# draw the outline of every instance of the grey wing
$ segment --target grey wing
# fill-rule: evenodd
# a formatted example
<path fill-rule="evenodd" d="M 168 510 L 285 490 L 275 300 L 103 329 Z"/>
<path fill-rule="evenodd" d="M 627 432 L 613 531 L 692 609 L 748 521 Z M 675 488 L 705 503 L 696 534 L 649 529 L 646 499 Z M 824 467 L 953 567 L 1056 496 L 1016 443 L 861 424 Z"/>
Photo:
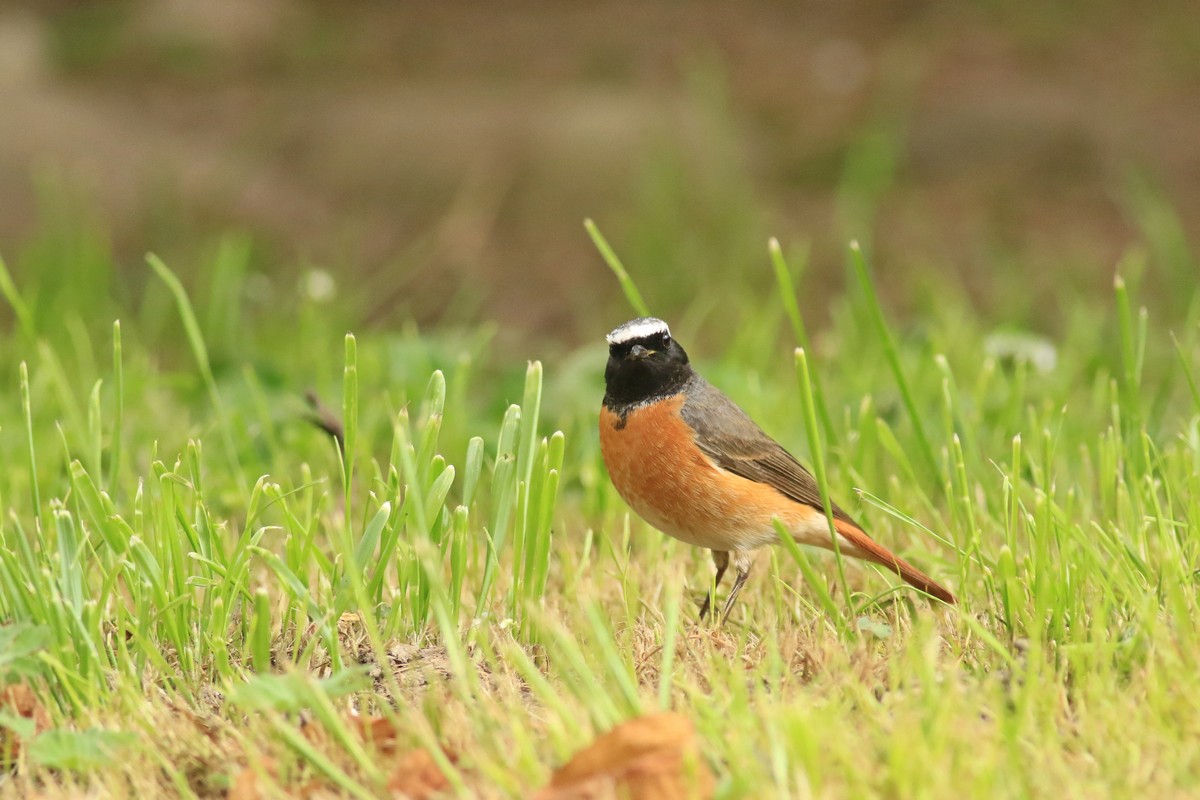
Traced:
<path fill-rule="evenodd" d="M 698 378 L 687 388 L 687 399 L 681 412 L 685 420 L 696 432 L 696 441 L 701 450 L 720 467 L 742 477 L 769 485 L 793 500 L 824 510 L 817 481 L 792 455 L 768 435 L 735 403 L 712 385 Z M 835 503 L 831 503 L 833 516 L 859 527 L 855 521 Z"/>

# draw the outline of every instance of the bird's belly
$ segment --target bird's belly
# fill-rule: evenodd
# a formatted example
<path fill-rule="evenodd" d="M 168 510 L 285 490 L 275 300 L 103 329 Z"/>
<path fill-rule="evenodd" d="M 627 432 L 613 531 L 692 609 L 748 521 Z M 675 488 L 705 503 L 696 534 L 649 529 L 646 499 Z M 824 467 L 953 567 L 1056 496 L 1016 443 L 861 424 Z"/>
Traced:
<path fill-rule="evenodd" d="M 629 411 L 623 420 L 605 407 L 600 414 L 600 447 L 613 484 L 629 506 L 651 525 L 674 537 L 694 545 L 717 550 L 752 550 L 777 540 L 772 518 L 778 517 L 794 534 L 818 524 L 824 525 L 824 516 L 809 507 L 792 501 L 768 485 L 746 479 L 717 467 L 695 444 L 693 432 L 679 414 L 685 398 L 682 394 Z"/>

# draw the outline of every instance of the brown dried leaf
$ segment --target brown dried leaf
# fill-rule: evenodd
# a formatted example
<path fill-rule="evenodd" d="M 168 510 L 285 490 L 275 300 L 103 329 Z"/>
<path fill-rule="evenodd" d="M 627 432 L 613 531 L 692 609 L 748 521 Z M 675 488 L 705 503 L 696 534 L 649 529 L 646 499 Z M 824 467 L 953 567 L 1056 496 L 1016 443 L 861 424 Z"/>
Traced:
<path fill-rule="evenodd" d="M 309 743 L 320 748 L 324 748 L 328 742 L 329 736 L 324 726 L 318 723 L 306 709 L 299 714 L 298 727 L 300 732 Z"/>
<path fill-rule="evenodd" d="M 258 800 L 263 796 L 258 786 L 258 775 L 253 769 L 246 767 L 241 770 L 235 778 L 227 794 L 227 800 Z"/>
<path fill-rule="evenodd" d="M 260 800 L 264 797 L 264 793 L 259 785 L 259 771 L 248 765 L 237 775 L 226 796 L 226 800 Z M 261 769 L 274 777 L 276 770 L 275 762 L 271 759 L 264 759 L 261 765 Z"/>
<path fill-rule="evenodd" d="M 409 751 L 400 757 L 389 779 L 387 787 L 394 797 L 410 800 L 427 800 L 449 788 L 450 784 L 430 753 L 424 747 Z M 447 756 L 452 764 L 457 760 L 454 754 L 448 752 Z"/>
<path fill-rule="evenodd" d="M 636 718 L 620 724 L 594 740 L 592 744 L 577 753 L 554 774 L 549 785 L 536 795 L 536 800 L 598 800 L 621 797 L 639 798 L 643 800 L 677 800 L 713 797 L 714 777 L 699 756 L 692 722 L 682 715 L 668 712 Z"/>
<path fill-rule="evenodd" d="M 49 714 L 39 701 L 29 685 L 22 683 L 0 687 L 0 710 L 12 715 L 30 720 L 35 724 L 35 736 L 49 729 L 51 725 Z M 0 727 L 0 762 L 11 763 L 17 759 L 21 751 L 22 745 L 21 738 L 17 732 L 8 728 Z"/>
<path fill-rule="evenodd" d="M 353 715 L 348 718 L 352 727 L 356 729 L 363 740 L 372 744 L 384 755 L 393 755 L 396 750 L 396 740 L 398 732 L 392 721 L 385 717 L 366 717 L 359 715 Z"/>

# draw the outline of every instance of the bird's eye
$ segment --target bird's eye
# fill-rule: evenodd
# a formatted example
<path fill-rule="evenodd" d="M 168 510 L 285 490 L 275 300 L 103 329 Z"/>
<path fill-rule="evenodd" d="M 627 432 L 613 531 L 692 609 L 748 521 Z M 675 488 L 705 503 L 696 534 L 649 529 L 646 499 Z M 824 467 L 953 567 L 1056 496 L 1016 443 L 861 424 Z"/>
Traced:
<path fill-rule="evenodd" d="M 661 336 L 661 346 L 665 349 L 670 346 L 671 342 L 671 338 L 669 333 L 663 333 Z"/>

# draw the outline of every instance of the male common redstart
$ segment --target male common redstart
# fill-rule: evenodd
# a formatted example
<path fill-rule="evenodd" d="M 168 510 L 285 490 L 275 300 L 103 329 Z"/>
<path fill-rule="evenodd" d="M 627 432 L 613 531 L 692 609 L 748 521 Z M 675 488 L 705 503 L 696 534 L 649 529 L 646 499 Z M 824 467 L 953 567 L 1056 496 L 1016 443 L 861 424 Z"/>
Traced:
<path fill-rule="evenodd" d="M 738 574 L 721 613 L 724 622 L 748 576 L 756 549 L 778 541 L 773 519 L 778 519 L 798 543 L 834 549 L 816 480 L 794 457 L 766 434 L 736 404 L 692 369 L 687 355 L 661 319 L 639 317 L 620 326 L 608 334 L 609 356 L 605 372 L 606 390 L 600 417 L 601 451 L 613 484 L 628 505 L 649 524 L 684 542 L 711 550 L 716 568 L 714 587 L 718 586 L 731 560 Z M 840 553 L 887 567 L 921 591 L 946 603 L 956 603 L 954 595 L 917 569 L 872 540 L 846 512 L 833 503 L 832 514 Z M 703 619 L 715 598 L 708 596 L 700 613 Z"/>

